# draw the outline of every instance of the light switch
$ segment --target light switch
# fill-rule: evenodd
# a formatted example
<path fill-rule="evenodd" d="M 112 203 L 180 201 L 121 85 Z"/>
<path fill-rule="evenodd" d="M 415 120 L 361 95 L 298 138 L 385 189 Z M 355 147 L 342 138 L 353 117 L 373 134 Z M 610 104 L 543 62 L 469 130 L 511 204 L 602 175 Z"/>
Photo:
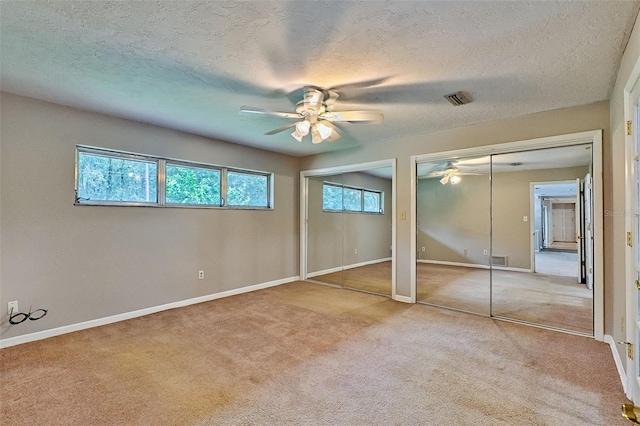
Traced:
<path fill-rule="evenodd" d="M 406 211 L 401 211 L 400 214 L 400 219 L 402 220 L 406 220 Z"/>
<path fill-rule="evenodd" d="M 528 216 L 523 216 L 523 221 L 526 222 L 528 221 Z"/>

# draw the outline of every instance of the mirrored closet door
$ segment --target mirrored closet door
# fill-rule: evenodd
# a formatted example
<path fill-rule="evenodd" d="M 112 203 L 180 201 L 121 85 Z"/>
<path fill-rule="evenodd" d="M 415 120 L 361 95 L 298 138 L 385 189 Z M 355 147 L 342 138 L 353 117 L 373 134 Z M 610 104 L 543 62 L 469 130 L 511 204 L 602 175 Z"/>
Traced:
<path fill-rule="evenodd" d="M 388 296 L 392 296 L 392 178 L 393 168 L 388 166 L 342 173 L 338 175 L 312 176 L 307 178 L 307 205 L 306 209 L 307 223 L 306 245 L 307 249 L 307 280 Z"/>
<path fill-rule="evenodd" d="M 585 144 L 498 154 L 480 158 L 459 158 L 417 164 L 417 301 L 424 303 L 589 335 L 593 335 L 593 238 L 591 177 L 592 173 L 592 145 Z"/>
<path fill-rule="evenodd" d="M 490 315 L 490 276 L 489 263 L 490 237 L 490 157 L 455 159 L 418 164 L 417 173 L 417 301 L 483 315 Z"/>
<path fill-rule="evenodd" d="M 593 334 L 593 312 L 592 255 L 590 178 L 592 171 L 592 153 L 590 144 L 544 149 L 497 155 L 492 156 L 492 248 L 492 316 L 508 318 L 545 326 L 589 334 Z"/>

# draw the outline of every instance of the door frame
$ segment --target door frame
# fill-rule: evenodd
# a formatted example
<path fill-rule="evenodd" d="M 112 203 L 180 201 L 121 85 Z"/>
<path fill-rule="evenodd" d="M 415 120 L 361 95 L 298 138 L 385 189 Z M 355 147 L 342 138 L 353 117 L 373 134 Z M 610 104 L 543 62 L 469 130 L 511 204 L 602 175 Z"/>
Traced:
<path fill-rule="evenodd" d="M 599 341 L 604 341 L 604 302 L 603 239 L 603 182 L 602 159 L 602 129 L 519 141 L 465 149 L 412 156 L 410 161 L 411 167 L 411 217 L 410 224 L 411 228 L 410 251 L 411 262 L 410 267 L 411 302 L 415 303 L 417 299 L 416 263 L 417 257 L 417 226 L 416 222 L 417 214 L 417 164 L 423 162 L 448 160 L 460 158 L 502 154 L 536 149 L 551 148 L 591 143 L 592 147 L 593 180 L 594 236 L 594 284 L 593 295 L 594 299 L 593 320 L 593 338 Z"/>
<path fill-rule="evenodd" d="M 376 168 L 391 167 L 392 173 L 391 216 L 392 226 L 391 249 L 392 267 L 391 280 L 391 297 L 394 301 L 399 299 L 396 293 L 396 197 L 397 168 L 396 166 L 397 160 L 395 158 L 385 160 L 316 169 L 304 170 L 300 172 L 300 259 L 299 272 L 301 281 L 308 278 L 307 274 L 308 210 L 308 178 L 322 176 L 363 171 Z"/>
<path fill-rule="evenodd" d="M 535 195 L 535 186 L 546 185 L 575 183 L 575 180 L 562 180 L 558 181 L 530 182 L 530 245 L 531 255 L 530 260 L 531 268 L 531 272 L 536 272 L 535 267 L 535 250 L 536 246 L 535 233 L 535 202 L 536 204 Z M 540 228 L 541 235 L 544 231 L 545 226 L 542 226 L 545 220 L 545 214 L 542 204 L 540 211 L 541 229 Z M 544 234 L 540 237 L 544 242 Z"/>

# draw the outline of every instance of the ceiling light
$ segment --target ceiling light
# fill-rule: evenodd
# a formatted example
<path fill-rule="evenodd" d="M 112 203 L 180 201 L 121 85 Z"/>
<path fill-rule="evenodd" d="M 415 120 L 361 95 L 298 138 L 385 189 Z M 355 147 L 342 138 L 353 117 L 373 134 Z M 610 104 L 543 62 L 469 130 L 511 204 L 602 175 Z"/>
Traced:
<path fill-rule="evenodd" d="M 449 182 L 450 176 L 448 175 L 446 175 L 441 179 L 438 181 L 443 185 L 447 184 Z"/>
<path fill-rule="evenodd" d="M 317 122 L 319 123 L 316 123 L 315 127 L 320 135 L 323 141 L 324 140 L 330 137 L 332 133 L 332 128 L 321 122 Z"/>
<path fill-rule="evenodd" d="M 314 144 L 318 144 L 322 142 L 323 140 L 317 128 L 317 126 L 313 126 L 312 128 L 311 126 L 312 143 Z"/>
<path fill-rule="evenodd" d="M 309 122 L 307 120 L 303 120 L 303 121 L 298 122 L 295 127 L 297 132 L 302 135 L 304 136 L 308 134 L 311 126 Z"/>
<path fill-rule="evenodd" d="M 451 175 L 450 182 L 452 184 L 457 184 L 461 181 L 461 177 L 458 175 L 453 175 L 452 177 Z"/>

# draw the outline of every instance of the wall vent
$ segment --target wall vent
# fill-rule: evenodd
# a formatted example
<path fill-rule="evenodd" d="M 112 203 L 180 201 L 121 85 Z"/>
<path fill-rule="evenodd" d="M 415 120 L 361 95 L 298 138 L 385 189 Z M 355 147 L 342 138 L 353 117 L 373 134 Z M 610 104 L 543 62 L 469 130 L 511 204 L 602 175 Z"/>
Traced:
<path fill-rule="evenodd" d="M 457 93 L 449 94 L 444 96 L 449 102 L 455 106 L 459 106 L 470 103 L 472 101 L 466 96 L 465 96 L 463 92 L 455 92 Z"/>
<path fill-rule="evenodd" d="M 491 257 L 491 265 L 494 266 L 504 266 L 504 267 L 508 266 L 508 256 L 496 255 L 495 255 Z"/>

